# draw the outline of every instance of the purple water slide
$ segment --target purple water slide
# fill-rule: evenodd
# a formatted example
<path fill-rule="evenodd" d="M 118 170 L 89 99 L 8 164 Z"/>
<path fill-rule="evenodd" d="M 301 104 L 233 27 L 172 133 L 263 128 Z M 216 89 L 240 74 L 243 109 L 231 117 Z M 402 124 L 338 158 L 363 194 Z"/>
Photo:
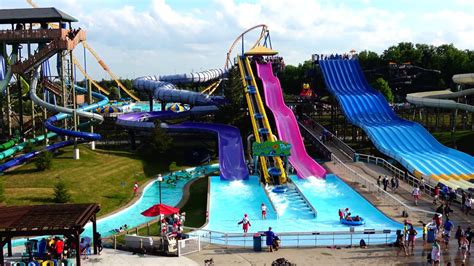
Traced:
<path fill-rule="evenodd" d="M 163 128 L 171 132 L 211 132 L 216 134 L 218 139 L 219 155 L 219 162 L 221 174 L 221 179 L 228 180 L 244 180 L 248 179 L 249 173 L 245 161 L 244 152 L 239 129 L 235 127 L 221 124 L 200 123 L 187 122 L 175 125 L 163 124 Z M 156 112 L 144 112 L 127 114 L 123 115 L 118 118 L 117 124 L 127 127 L 150 130 L 154 128 L 153 120 L 160 119 L 164 120 L 186 116 L 183 113 L 175 113 L 171 111 L 158 111 Z"/>
<path fill-rule="evenodd" d="M 324 178 L 326 174 L 326 170 L 312 159 L 307 153 L 305 147 L 298 125 L 296 118 L 292 110 L 285 105 L 281 86 L 278 78 L 274 76 L 271 63 L 267 63 L 265 64 L 257 64 L 257 72 L 263 84 L 266 104 L 272 112 L 275 118 L 275 121 L 279 136 L 282 141 L 290 143 L 292 145 L 289 160 L 291 164 L 297 172 L 297 175 L 301 178 L 306 178 L 312 176 Z"/>

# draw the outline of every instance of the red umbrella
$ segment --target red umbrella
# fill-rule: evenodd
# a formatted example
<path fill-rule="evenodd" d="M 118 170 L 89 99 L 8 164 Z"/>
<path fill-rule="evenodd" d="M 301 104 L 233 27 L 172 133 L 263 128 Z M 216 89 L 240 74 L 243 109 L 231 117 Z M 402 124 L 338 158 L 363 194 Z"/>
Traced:
<path fill-rule="evenodd" d="M 169 214 L 179 213 L 179 208 L 175 208 L 164 204 L 157 204 L 155 205 L 154 205 L 143 212 L 141 214 L 148 217 L 153 217 L 161 215 L 159 214 L 166 215 L 171 215 Z"/>

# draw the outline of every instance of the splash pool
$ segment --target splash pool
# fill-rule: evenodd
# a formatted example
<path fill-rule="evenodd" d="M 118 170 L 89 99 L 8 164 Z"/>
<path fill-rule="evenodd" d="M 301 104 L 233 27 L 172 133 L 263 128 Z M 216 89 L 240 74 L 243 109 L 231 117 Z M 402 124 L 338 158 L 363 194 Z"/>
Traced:
<path fill-rule="evenodd" d="M 355 231 L 362 232 L 369 229 L 391 231 L 387 237 L 393 238 L 397 229 L 403 228 L 402 224 L 395 221 L 386 216 L 335 175 L 328 175 L 325 181 L 316 178 L 304 179 L 299 179 L 295 176 L 291 176 L 291 179 L 317 211 L 317 216 L 314 218 L 307 215 L 295 216 L 293 210 L 287 210 L 291 215 L 283 214 L 278 218 L 270 206 L 263 187 L 259 183 L 257 177 L 253 176 L 247 181 L 224 181 L 217 177 L 211 177 L 210 210 L 210 222 L 202 229 L 228 233 L 242 233 L 242 227 L 237 224 L 243 217 L 244 213 L 248 214 L 252 225 L 248 231 L 251 236 L 254 232 L 265 231 L 271 226 L 276 233 L 311 232 L 349 232 L 350 227 L 339 222 L 338 209 L 348 207 L 353 215 L 359 215 L 366 219 L 366 224 L 355 228 Z M 262 220 L 260 208 L 262 201 L 269 207 L 269 213 L 266 220 Z M 326 244 L 332 241 L 336 244 L 350 244 L 347 238 L 328 241 L 323 241 L 320 236 L 320 244 Z M 243 239 L 234 238 L 233 240 L 225 240 L 230 245 L 242 245 Z M 314 245 L 315 236 L 310 236 L 307 241 L 307 245 Z M 304 237 L 298 244 L 305 245 Z"/>

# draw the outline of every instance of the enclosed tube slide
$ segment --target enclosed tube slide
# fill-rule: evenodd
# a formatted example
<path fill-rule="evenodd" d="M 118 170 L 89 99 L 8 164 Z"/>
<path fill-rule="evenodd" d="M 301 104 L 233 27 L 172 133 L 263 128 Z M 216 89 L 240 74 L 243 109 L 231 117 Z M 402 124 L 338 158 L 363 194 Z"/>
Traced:
<path fill-rule="evenodd" d="M 10 59 L 8 63 L 8 61 L 5 57 L 7 51 L 3 51 L 3 55 L 2 55 L 4 62 L 3 60 L 2 67 L 5 71 L 6 70 L 2 80 L 0 80 L 0 92 L 3 93 L 7 87 L 13 75 L 12 68 L 11 70 L 11 65 L 16 63 L 18 58 L 17 54 L 18 52 L 18 46 L 16 43 L 14 46 L 13 44 L 12 54 L 10 55 Z"/>
<path fill-rule="evenodd" d="M 212 80 L 222 78 L 228 73 L 222 69 L 212 69 L 207 71 L 188 73 L 184 74 L 164 75 L 159 76 L 158 80 L 175 84 L 203 83 Z"/>
<path fill-rule="evenodd" d="M 386 101 L 383 95 L 370 87 L 364 76 L 357 60 L 320 60 L 320 64 L 326 84 L 330 92 L 334 94 L 339 102 L 345 115 L 351 123 L 364 129 L 369 137 L 380 151 L 398 161 L 411 172 L 418 176 L 423 175 L 445 183 L 453 187 L 460 187 L 466 189 L 474 186 L 469 180 L 474 179 L 474 157 L 456 150 L 446 147 L 439 143 L 427 130 L 417 123 L 401 119 L 396 115 Z"/>
<path fill-rule="evenodd" d="M 266 104 L 273 113 L 278 133 L 280 139 L 291 144 L 291 155 L 289 158 L 291 165 L 295 168 L 297 175 L 301 178 L 315 177 L 324 178 L 326 174 L 326 170 L 312 159 L 307 153 L 305 147 L 296 118 L 292 110 L 285 105 L 282 91 L 279 79 L 274 76 L 271 63 L 267 63 L 265 64 L 257 64 L 257 73 L 263 84 Z"/>
<path fill-rule="evenodd" d="M 86 132 L 81 132 L 64 129 L 56 127 L 52 124 L 57 121 L 61 120 L 71 115 L 75 112 L 81 117 L 88 118 L 100 123 L 103 121 L 103 117 L 97 114 L 90 112 L 86 112 L 89 110 L 93 110 L 97 108 L 106 105 L 108 102 L 108 98 L 105 96 L 94 92 L 94 96 L 99 98 L 101 100 L 99 102 L 89 105 L 83 108 L 79 108 L 75 111 L 72 109 L 64 107 L 51 104 L 39 98 L 36 93 L 36 87 L 38 80 L 40 72 L 39 66 L 34 72 L 32 80 L 30 86 L 30 97 L 34 103 L 47 109 L 51 111 L 59 112 L 60 113 L 48 119 L 45 123 L 46 128 L 61 135 L 65 135 L 90 140 L 96 140 L 102 137 L 98 134 Z M 75 89 L 84 93 L 86 90 L 79 87 L 75 86 Z"/>
<path fill-rule="evenodd" d="M 449 98 L 453 98 L 462 97 L 470 94 L 474 94 L 474 89 L 470 89 L 457 92 L 451 92 L 450 90 L 434 91 L 414 93 L 408 94 L 406 97 L 407 101 L 411 103 L 419 106 L 423 106 L 439 108 L 448 109 L 456 109 L 463 110 L 469 112 L 474 112 L 474 106 L 469 104 L 459 103 L 454 100 L 449 100 Z"/>
<path fill-rule="evenodd" d="M 136 89 L 141 90 L 147 91 L 153 94 L 154 98 L 164 102 L 178 102 L 186 104 L 202 106 L 203 105 L 216 105 L 221 104 L 225 102 L 224 97 L 220 96 L 210 96 L 196 92 L 186 90 L 182 90 L 178 89 L 172 84 L 168 82 L 160 81 L 158 77 L 154 76 L 146 76 L 134 80 L 133 85 Z"/>

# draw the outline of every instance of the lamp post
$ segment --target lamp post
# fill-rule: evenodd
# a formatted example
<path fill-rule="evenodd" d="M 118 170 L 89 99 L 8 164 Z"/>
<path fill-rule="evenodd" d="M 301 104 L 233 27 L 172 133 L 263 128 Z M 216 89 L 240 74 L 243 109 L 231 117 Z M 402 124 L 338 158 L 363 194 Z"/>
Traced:
<path fill-rule="evenodd" d="M 162 197 L 161 188 L 161 184 L 163 180 L 163 178 L 161 174 L 158 174 L 157 179 L 157 180 L 159 184 L 159 199 L 161 205 L 162 202 Z"/>

